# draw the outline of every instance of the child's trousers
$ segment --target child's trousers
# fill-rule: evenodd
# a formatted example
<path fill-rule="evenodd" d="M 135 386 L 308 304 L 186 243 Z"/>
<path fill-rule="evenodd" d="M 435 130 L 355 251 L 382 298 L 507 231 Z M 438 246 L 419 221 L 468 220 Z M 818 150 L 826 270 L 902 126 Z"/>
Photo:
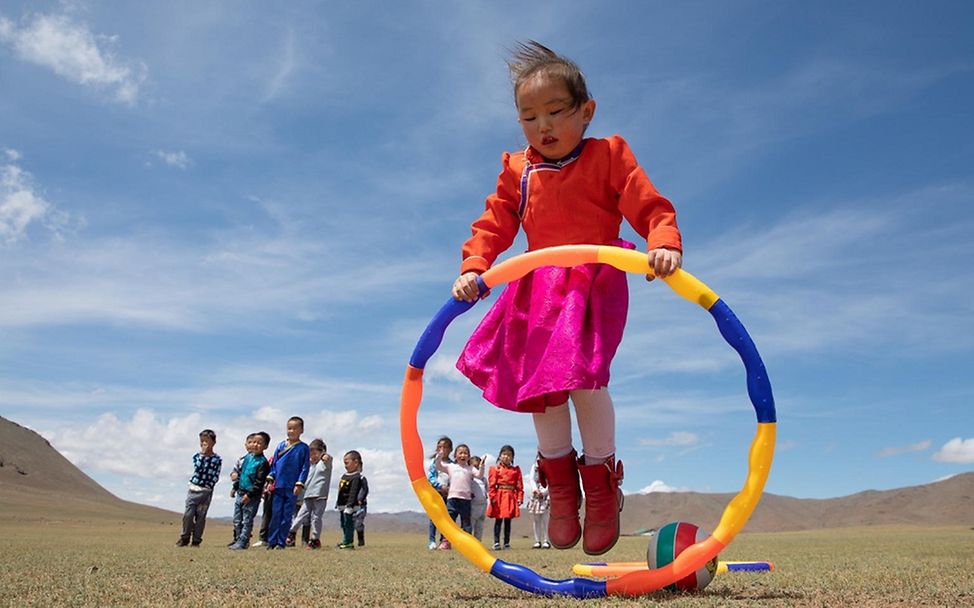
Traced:
<path fill-rule="evenodd" d="M 294 510 L 296 499 L 292 488 L 279 488 L 274 489 L 271 519 L 268 534 L 268 545 L 285 547 Z"/>
<path fill-rule="evenodd" d="M 354 540 L 355 526 L 355 513 L 347 513 L 343 508 L 340 512 L 340 521 L 343 533 L 343 538 L 342 545 L 352 545 Z"/>
<path fill-rule="evenodd" d="M 212 496 L 212 490 L 194 490 L 190 489 L 187 495 L 182 523 L 181 541 L 187 542 L 191 540 L 192 544 L 197 545 L 201 543 L 206 521 L 206 517 Z"/>
<path fill-rule="evenodd" d="M 319 540 L 322 527 L 323 514 L 327 505 L 327 496 L 319 497 L 305 498 L 301 507 L 297 514 L 293 520 L 290 529 L 290 534 L 296 534 L 298 528 L 304 525 L 310 520 L 310 540 Z"/>
<path fill-rule="evenodd" d="M 234 530 L 234 537 L 237 544 L 243 547 L 247 547 L 250 540 L 254 521 L 260 502 L 259 498 L 250 499 L 245 505 L 243 498 L 246 494 L 239 493 L 235 499 L 233 520 Z"/>

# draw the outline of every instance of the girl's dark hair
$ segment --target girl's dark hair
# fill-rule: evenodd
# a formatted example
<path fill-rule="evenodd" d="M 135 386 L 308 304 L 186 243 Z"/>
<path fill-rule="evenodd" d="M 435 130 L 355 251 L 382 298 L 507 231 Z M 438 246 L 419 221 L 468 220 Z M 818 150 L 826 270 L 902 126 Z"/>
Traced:
<path fill-rule="evenodd" d="M 511 455 L 511 464 L 513 464 L 515 455 L 515 451 L 513 447 L 509 445 L 505 444 L 499 450 L 497 462 L 500 463 L 500 456 L 505 452 L 509 452 Z"/>
<path fill-rule="evenodd" d="M 445 436 L 440 436 L 437 440 L 436 445 L 438 446 L 440 443 L 445 441 L 449 446 L 449 452 L 453 452 L 453 442 L 450 437 L 443 435 Z M 437 456 L 435 450 L 431 457 Z"/>
<path fill-rule="evenodd" d="M 360 453 L 356 450 L 350 450 L 345 453 L 344 457 L 350 457 L 354 460 L 362 464 L 362 457 Z"/>
<path fill-rule="evenodd" d="M 322 439 L 317 438 L 312 440 L 309 444 L 309 450 L 314 450 L 322 452 L 326 452 L 326 445 Z"/>
<path fill-rule="evenodd" d="M 507 62 L 513 86 L 516 105 L 518 88 L 523 82 L 538 74 L 551 78 L 561 79 L 565 84 L 571 97 L 572 108 L 577 108 L 591 99 L 584 76 L 576 63 L 566 57 L 560 55 L 536 41 L 529 40 L 525 42 L 518 42 L 510 52 L 510 57 Z"/>
<path fill-rule="evenodd" d="M 205 429 L 199 433 L 199 438 L 206 438 L 214 442 L 216 441 L 216 435 L 214 431 L 210 429 Z"/>
<path fill-rule="evenodd" d="M 302 429 L 304 429 L 305 424 L 303 418 L 302 418 L 298 416 L 292 416 L 292 417 L 288 419 L 288 422 L 294 421 L 299 423 L 300 424 Z"/>
<path fill-rule="evenodd" d="M 455 447 L 453 451 L 454 455 L 460 448 L 466 448 L 469 454 L 470 450 L 469 445 L 461 443 L 456 446 Z"/>

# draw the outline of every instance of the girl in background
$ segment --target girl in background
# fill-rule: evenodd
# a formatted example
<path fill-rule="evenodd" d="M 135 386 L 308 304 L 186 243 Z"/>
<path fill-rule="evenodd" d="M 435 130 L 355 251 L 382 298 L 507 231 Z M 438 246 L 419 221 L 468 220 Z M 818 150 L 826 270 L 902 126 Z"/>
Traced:
<path fill-rule="evenodd" d="M 503 549 L 510 549 L 511 520 L 520 516 L 520 506 L 523 502 L 524 495 L 523 478 L 520 468 L 514 464 L 515 451 L 511 445 L 503 445 L 500 450 L 496 465 L 491 467 L 489 471 L 487 488 L 489 503 L 487 509 L 486 516 L 495 519 L 494 528 L 494 540 L 493 549 L 497 550 L 502 548 L 500 534 L 503 526 Z"/>
<path fill-rule="evenodd" d="M 482 475 L 480 478 L 474 477 L 472 486 L 473 496 L 471 503 L 471 515 L 472 535 L 479 541 L 483 541 L 483 530 L 485 521 L 487 502 L 486 480 Z M 484 458 L 477 456 L 471 456 L 470 463 L 474 467 L 482 470 L 486 459 L 486 454 Z"/>
<path fill-rule="evenodd" d="M 445 473 L 439 471 L 436 466 L 437 456 L 442 455 L 442 462 L 450 463 L 449 455 L 453 450 L 453 440 L 447 436 L 441 436 L 437 442 L 435 451 L 430 461 L 427 471 L 427 477 L 432 486 L 439 493 L 445 506 L 449 489 L 449 476 Z M 437 542 L 437 529 L 434 522 L 430 519 L 428 531 L 428 550 L 442 549 L 446 550 L 451 548 L 448 540 L 440 533 L 439 544 Z"/>
<path fill-rule="evenodd" d="M 548 538 L 549 502 L 548 489 L 540 483 L 539 470 L 537 461 L 532 466 L 529 474 L 531 495 L 526 507 L 527 512 L 532 514 L 533 524 L 534 544 L 532 548 L 537 549 L 547 549 L 551 546 Z"/>
<path fill-rule="evenodd" d="M 459 516 L 461 528 L 468 533 L 472 532 L 471 519 L 474 478 L 483 478 L 483 460 L 477 469 L 470 465 L 470 450 L 466 444 L 459 444 L 454 451 L 455 462 L 449 463 L 443 461 L 443 454 L 438 454 L 435 459 L 435 465 L 438 471 L 446 473 L 449 478 L 449 489 L 447 497 L 447 510 L 451 518 L 456 521 Z"/>

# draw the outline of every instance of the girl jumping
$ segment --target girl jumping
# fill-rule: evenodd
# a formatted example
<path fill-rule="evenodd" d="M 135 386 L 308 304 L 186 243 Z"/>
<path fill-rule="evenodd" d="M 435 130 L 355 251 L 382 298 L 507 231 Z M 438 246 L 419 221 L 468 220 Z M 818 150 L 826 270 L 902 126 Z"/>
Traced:
<path fill-rule="evenodd" d="M 614 406 L 607 390 L 610 363 L 621 341 L 628 307 L 626 273 L 604 264 L 587 264 L 571 268 L 543 267 L 508 285 L 467 342 L 456 365 L 496 407 L 532 414 L 537 437 L 540 478 L 550 491 L 549 537 L 553 547 L 572 548 L 581 537 L 586 554 L 604 554 L 618 541 L 623 465 L 616 458 Z M 472 236 L 463 244 L 460 274 L 451 291 L 457 300 L 474 301 L 481 296 L 476 279 L 512 244 L 521 226 L 526 233 L 529 251 L 557 245 L 587 244 L 635 247 L 618 237 L 623 217 L 647 243 L 648 263 L 655 276 L 667 277 L 682 265 L 682 244 L 673 205 L 656 191 L 624 139 L 617 135 L 603 139 L 583 137 L 597 108 L 578 65 L 533 40 L 517 47 L 509 63 L 518 118 L 528 145 L 522 152 L 504 154 L 495 192 L 486 198 L 486 211 L 472 224 Z M 573 447 L 569 399 L 573 402 L 584 453 L 580 458 Z M 579 519 L 581 496 L 580 479 L 586 495 L 584 531 Z"/>

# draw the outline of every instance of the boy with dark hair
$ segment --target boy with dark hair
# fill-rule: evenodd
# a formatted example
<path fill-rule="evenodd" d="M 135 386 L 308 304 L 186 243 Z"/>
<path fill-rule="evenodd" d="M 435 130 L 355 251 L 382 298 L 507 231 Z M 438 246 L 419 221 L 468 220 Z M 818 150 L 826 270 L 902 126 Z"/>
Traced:
<path fill-rule="evenodd" d="M 267 549 L 284 549 L 295 510 L 296 497 L 303 490 L 310 463 L 310 454 L 308 445 L 301 441 L 300 437 L 304 430 L 304 422 L 302 418 L 295 416 L 288 420 L 286 430 L 286 439 L 279 444 L 273 456 L 273 460 L 267 482 L 273 488 L 272 493 L 273 498 L 267 544 Z"/>
<path fill-rule="evenodd" d="M 270 469 L 269 464 L 263 453 L 266 448 L 270 438 L 266 432 L 252 433 L 248 438 L 248 454 L 244 457 L 238 479 L 238 492 L 235 500 L 233 521 L 235 542 L 229 547 L 233 550 L 248 549 L 254 519 L 257 511 L 264 485 Z"/>
<path fill-rule="evenodd" d="M 206 516 L 210 502 L 212 498 L 213 489 L 219 478 L 222 465 L 222 458 L 213 451 L 216 440 L 216 433 L 208 428 L 199 433 L 200 451 L 193 456 L 194 471 L 189 482 L 189 486 L 182 523 L 182 532 L 176 544 L 181 547 L 191 544 L 197 548 L 201 543 L 206 521 Z"/>

